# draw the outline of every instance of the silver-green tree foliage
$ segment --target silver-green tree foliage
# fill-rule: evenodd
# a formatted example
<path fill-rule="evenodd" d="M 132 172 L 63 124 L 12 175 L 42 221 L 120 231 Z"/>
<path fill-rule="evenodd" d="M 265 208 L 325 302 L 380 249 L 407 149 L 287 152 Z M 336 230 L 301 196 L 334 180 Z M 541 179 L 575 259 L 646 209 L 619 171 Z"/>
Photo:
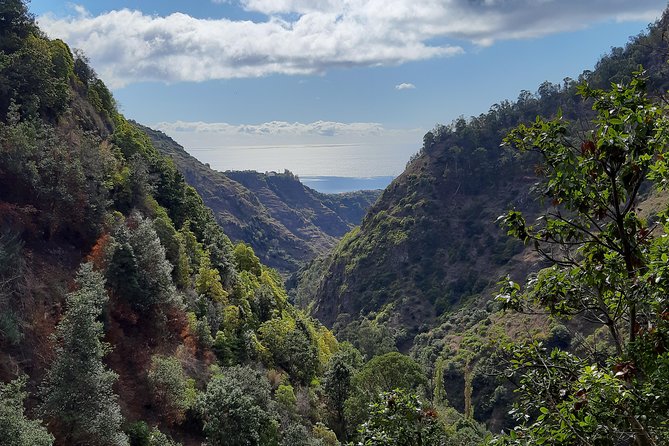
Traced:
<path fill-rule="evenodd" d="M 24 389 L 26 380 L 24 376 L 6 384 L 0 383 L 0 440 L 4 446 L 51 446 L 54 440 L 53 436 L 48 433 L 45 427 L 41 425 L 39 421 L 29 420 L 24 414 L 24 401 L 27 395 Z"/>
<path fill-rule="evenodd" d="M 172 282 L 172 266 L 166 258 L 165 250 L 160 241 L 151 221 L 136 214 L 132 217 L 137 221 L 137 227 L 130 232 L 130 243 L 133 248 L 140 269 L 139 273 L 140 285 L 147 291 L 147 304 L 161 305 L 170 304 L 176 301 L 176 291 Z"/>
<path fill-rule="evenodd" d="M 68 294 L 66 299 L 67 309 L 62 319 L 56 328 L 56 358 L 48 371 L 41 390 L 43 401 L 41 411 L 54 429 L 67 444 L 84 444 L 94 446 L 124 446 L 128 444 L 127 437 L 121 431 L 122 418 L 117 397 L 114 393 L 112 387 L 117 378 L 116 374 L 105 366 L 102 359 L 110 351 L 110 346 L 101 340 L 103 336 L 103 325 L 99 319 L 108 297 L 104 287 L 104 278 L 94 270 L 91 263 L 81 265 L 77 275 L 78 289 Z"/>
<path fill-rule="evenodd" d="M 265 376 L 261 373 L 248 367 L 236 366 L 222 370 L 224 374 L 216 376 L 208 383 L 206 391 L 201 394 L 195 407 L 200 414 L 203 422 L 203 431 L 210 446 L 271 446 L 277 444 L 278 430 L 277 414 L 275 405 L 271 399 L 270 386 Z"/>
<path fill-rule="evenodd" d="M 506 141 L 523 151 L 536 151 L 542 162 L 536 170 L 541 178 L 536 190 L 553 205 L 551 209 L 533 224 L 528 224 L 518 211 L 510 211 L 503 219 L 510 234 L 532 244 L 551 265 L 529 279 L 525 289 L 508 281 L 499 297 L 509 309 L 536 311 L 540 308 L 559 318 L 580 318 L 608 333 L 611 352 L 601 351 L 566 352 L 556 349 L 549 351 L 539 343 L 511 346 L 510 369 L 519 382 L 517 413 L 519 426 L 499 442 L 505 444 L 602 445 L 632 444 L 642 446 L 668 444 L 669 436 L 669 274 L 668 213 L 662 213 L 655 219 L 643 219 L 638 211 L 641 190 L 650 183 L 666 187 L 669 174 L 667 160 L 669 141 L 668 110 L 646 96 L 643 74 L 636 73 L 629 85 L 614 85 L 607 91 L 581 87 L 581 94 L 592 101 L 596 117 L 591 131 L 580 133 L 559 117 L 549 121 L 538 119 L 530 126 L 523 125 L 511 132 Z"/>
<path fill-rule="evenodd" d="M 178 301 L 175 287 L 172 281 L 172 266 L 166 258 L 166 252 L 151 221 L 143 217 L 138 213 L 133 213 L 125 224 L 119 224 L 114 230 L 114 237 L 116 244 L 107 273 L 107 279 L 113 293 L 127 300 L 135 310 L 145 313 L 157 307 L 160 312 L 163 306 L 174 304 Z"/>

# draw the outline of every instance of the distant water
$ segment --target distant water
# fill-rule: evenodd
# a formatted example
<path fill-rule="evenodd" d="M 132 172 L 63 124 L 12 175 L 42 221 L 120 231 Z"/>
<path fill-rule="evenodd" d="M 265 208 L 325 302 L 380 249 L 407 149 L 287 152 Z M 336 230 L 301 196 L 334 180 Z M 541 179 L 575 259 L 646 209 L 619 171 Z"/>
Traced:
<path fill-rule="evenodd" d="M 232 170 L 252 170 L 263 172 L 289 170 L 298 176 L 303 183 L 316 190 L 327 193 L 335 193 L 359 190 L 384 188 L 398 175 L 403 171 L 409 158 L 417 150 L 414 144 L 322 144 L 317 145 L 246 146 L 242 147 L 225 147 L 213 149 L 187 149 L 190 153 L 204 163 L 208 163 L 213 169 L 221 171 Z"/>
<path fill-rule="evenodd" d="M 317 177 L 299 177 L 300 181 L 307 186 L 320 192 L 327 193 L 338 193 L 362 190 L 385 189 L 391 183 L 394 178 L 393 176 L 367 177 L 361 178 L 353 177 L 319 176 Z"/>

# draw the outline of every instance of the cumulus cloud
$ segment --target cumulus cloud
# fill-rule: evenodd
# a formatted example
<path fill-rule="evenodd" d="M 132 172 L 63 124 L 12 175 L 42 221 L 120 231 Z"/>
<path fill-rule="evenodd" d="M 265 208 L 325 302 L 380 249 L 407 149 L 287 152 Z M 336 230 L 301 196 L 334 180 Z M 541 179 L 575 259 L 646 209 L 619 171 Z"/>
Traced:
<path fill-rule="evenodd" d="M 666 5 L 665 0 L 430 0 L 243 0 L 238 3 L 248 11 L 263 15 L 267 18 L 259 22 L 224 19 L 198 19 L 180 12 L 162 17 L 124 9 L 93 16 L 78 6 L 71 17 L 57 17 L 48 14 L 39 18 L 40 25 L 50 36 L 61 38 L 88 54 L 102 78 L 115 87 L 141 81 L 176 82 L 263 76 L 273 74 L 319 74 L 336 67 L 395 65 L 413 61 L 458 55 L 464 52 L 462 46 L 446 43 L 450 38 L 489 46 L 497 40 L 528 38 L 585 27 L 598 21 L 653 20 Z"/>
<path fill-rule="evenodd" d="M 400 83 L 402 84 L 395 85 L 395 89 L 398 90 L 404 90 L 411 89 L 415 89 L 416 87 L 414 84 L 410 83 Z"/>

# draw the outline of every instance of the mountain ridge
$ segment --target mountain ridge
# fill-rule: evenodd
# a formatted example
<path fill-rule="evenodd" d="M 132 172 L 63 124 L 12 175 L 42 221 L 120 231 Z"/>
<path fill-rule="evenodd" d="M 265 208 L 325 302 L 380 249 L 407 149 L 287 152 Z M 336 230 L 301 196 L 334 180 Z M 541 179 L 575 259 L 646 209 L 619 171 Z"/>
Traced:
<path fill-rule="evenodd" d="M 500 147 L 507 132 L 520 123 L 533 121 L 539 115 L 550 116 L 560 110 L 565 118 L 585 123 L 593 113 L 588 103 L 577 98 L 578 85 L 585 82 L 596 88 L 627 80 L 640 64 L 648 70 L 650 90 L 657 95 L 669 86 L 666 60 L 667 44 L 664 38 L 668 21 L 666 12 L 662 19 L 650 26 L 648 31 L 632 38 L 626 48 L 613 48 L 610 54 L 597 62 L 595 69 L 584 71 L 577 80 L 565 79 L 563 84 L 542 83 L 535 94 L 523 90 L 515 102 L 503 101 L 492 106 L 488 112 L 468 119 L 460 118 L 448 126 L 438 125 L 424 136 L 423 147 L 404 172 L 389 185 L 365 217 L 360 227 L 347 235 L 331 253 L 297 273 L 297 279 L 291 282 L 298 303 L 339 333 L 352 321 L 370 319 L 393 328 L 398 346 L 408 351 L 416 334 L 428 332 L 447 317 L 447 313 L 470 301 L 476 302 L 494 292 L 496 279 L 507 274 L 522 276 L 529 269 L 537 267 L 517 259 L 524 247 L 506 236 L 495 224 L 496 218 L 508 209 L 515 208 L 536 216 L 541 206 L 529 198 L 528 187 L 536 181 L 535 164 L 530 153 L 520 156 Z"/>
<path fill-rule="evenodd" d="M 365 211 L 376 199 L 382 191 L 361 191 L 339 194 L 323 194 L 303 185 L 296 176 L 287 171 L 280 173 L 260 173 L 252 171 L 231 171 L 221 172 L 211 169 L 191 155 L 181 146 L 162 132 L 134 123 L 140 129 L 149 135 L 158 150 L 172 159 L 184 176 L 187 182 L 195 187 L 201 195 L 206 205 L 212 209 L 216 219 L 230 237 L 250 244 L 263 262 L 287 275 L 297 270 L 303 263 L 325 253 L 335 245 L 338 239 L 360 222 Z"/>

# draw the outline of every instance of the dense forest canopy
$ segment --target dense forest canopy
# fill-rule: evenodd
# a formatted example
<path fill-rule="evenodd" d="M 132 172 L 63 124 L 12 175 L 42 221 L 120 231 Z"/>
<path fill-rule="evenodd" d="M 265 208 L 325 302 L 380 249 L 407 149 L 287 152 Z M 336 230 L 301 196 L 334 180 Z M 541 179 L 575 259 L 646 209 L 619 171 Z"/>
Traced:
<path fill-rule="evenodd" d="M 23 1 L 10 0 L 0 6 L 0 314 L 0 436 L 4 445 L 47 445 L 334 445 L 363 438 L 361 424 L 367 420 L 365 404 L 383 404 L 382 392 L 404 391 L 409 405 L 428 394 L 422 370 L 412 359 L 394 352 L 385 362 L 374 362 L 347 343 L 339 343 L 328 329 L 290 304 L 280 274 L 263 264 L 248 243 L 232 243 L 194 188 L 188 185 L 172 160 L 160 154 L 144 130 L 119 114 L 114 98 L 81 52 L 73 51 L 62 41 L 48 39 L 39 29 Z M 439 438 L 450 438 L 463 418 L 455 412 L 447 421 L 431 416 L 425 419 Z M 359 376 L 373 376 L 390 365 L 397 373 L 390 381 L 373 383 Z M 485 430 L 476 426 L 471 438 L 484 438 Z M 405 369 L 418 379 L 402 379 Z"/>

